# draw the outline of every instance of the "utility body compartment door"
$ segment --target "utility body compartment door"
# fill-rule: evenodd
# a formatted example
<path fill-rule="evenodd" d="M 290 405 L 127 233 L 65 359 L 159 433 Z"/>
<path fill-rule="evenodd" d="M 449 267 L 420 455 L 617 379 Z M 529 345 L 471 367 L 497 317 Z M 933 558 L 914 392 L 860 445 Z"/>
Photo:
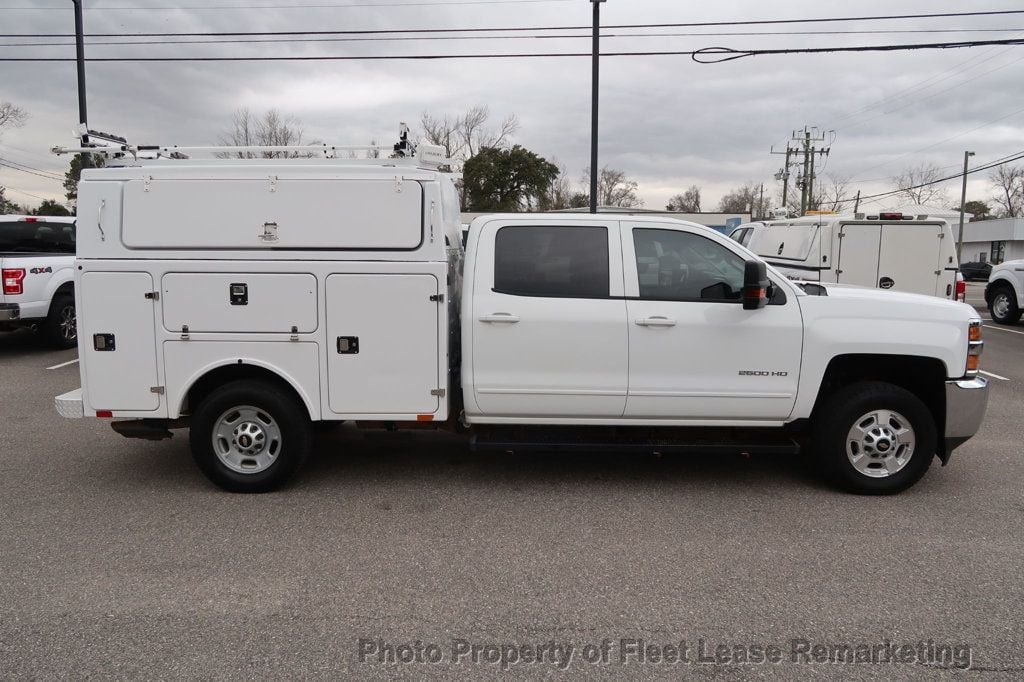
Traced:
<path fill-rule="evenodd" d="M 439 282 L 432 274 L 332 274 L 326 278 L 327 349 L 328 361 L 328 402 L 330 411 L 336 414 L 371 415 L 424 415 L 437 413 L 441 404 L 438 389 L 447 388 L 447 374 L 440 369 L 438 327 L 439 311 L 444 304 L 430 298 L 439 294 Z"/>
<path fill-rule="evenodd" d="M 901 225 L 897 223 L 884 225 L 882 229 L 879 257 L 878 279 L 875 286 L 905 292 L 945 296 L 944 285 L 940 292 L 938 285 L 944 271 L 944 265 L 940 263 L 942 240 L 942 229 L 940 225 L 930 224 Z"/>
<path fill-rule="evenodd" d="M 851 284 L 874 288 L 878 288 L 878 270 L 881 233 L 881 225 L 854 224 L 842 226 L 839 233 L 839 254 L 837 268 L 837 283 Z"/>
<path fill-rule="evenodd" d="M 160 396 L 151 390 L 158 382 L 154 321 L 154 302 L 145 296 L 153 290 L 153 278 L 148 272 L 84 272 L 79 281 L 79 348 L 83 355 L 82 360 L 87 406 L 95 410 L 156 411 L 160 406 Z"/>
<path fill-rule="evenodd" d="M 317 328 L 317 283 L 313 274 L 271 273 L 166 273 L 162 278 L 163 312 L 164 327 L 173 333 L 188 325 L 189 332 L 268 333 L 290 333 L 294 327 L 296 333 L 311 333 Z"/>

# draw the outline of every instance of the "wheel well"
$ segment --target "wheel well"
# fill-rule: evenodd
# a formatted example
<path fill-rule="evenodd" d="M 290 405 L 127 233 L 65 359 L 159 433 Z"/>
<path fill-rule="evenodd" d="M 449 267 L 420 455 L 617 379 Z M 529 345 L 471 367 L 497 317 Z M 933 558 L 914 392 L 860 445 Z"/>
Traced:
<path fill-rule="evenodd" d="M 73 295 L 74 291 L 74 285 L 72 281 L 69 281 L 62 284 L 55 290 L 54 295 L 55 296 L 63 294 L 69 294 Z"/>
<path fill-rule="evenodd" d="M 258 380 L 271 384 L 291 397 L 308 412 L 306 403 L 289 382 L 270 370 L 262 367 L 241 363 L 221 366 L 211 370 L 195 381 L 186 394 L 182 411 L 191 413 L 194 407 L 198 405 L 215 389 L 229 382 L 244 379 Z"/>
<path fill-rule="evenodd" d="M 815 406 L 815 411 L 831 395 L 841 388 L 860 381 L 881 381 L 902 387 L 921 399 L 932 413 L 940 438 L 945 424 L 945 383 L 947 372 L 944 364 L 939 359 L 914 356 L 890 355 L 853 354 L 838 356 L 831 360 L 826 370 Z"/>
<path fill-rule="evenodd" d="M 1013 284 L 1007 280 L 1003 279 L 999 279 L 989 283 L 986 287 L 985 292 L 985 300 L 987 304 L 991 305 L 992 297 L 1001 289 L 1007 289 L 1013 297 L 1016 298 L 1017 294 Z"/>

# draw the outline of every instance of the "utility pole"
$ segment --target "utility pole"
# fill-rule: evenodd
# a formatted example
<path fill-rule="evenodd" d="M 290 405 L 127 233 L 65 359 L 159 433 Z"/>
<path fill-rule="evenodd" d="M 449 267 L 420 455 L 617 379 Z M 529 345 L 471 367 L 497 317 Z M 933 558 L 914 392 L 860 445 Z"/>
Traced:
<path fill-rule="evenodd" d="M 761 183 L 760 188 L 760 193 L 758 207 L 759 215 L 758 217 L 762 219 L 765 217 L 764 210 L 764 185 L 765 184 Z"/>
<path fill-rule="evenodd" d="M 957 261 L 960 262 L 961 256 L 963 238 L 965 215 L 966 190 L 968 170 L 969 158 L 976 153 L 969 151 L 965 151 L 964 156 L 964 165 L 962 187 L 962 193 L 960 205 L 959 226 L 959 230 L 957 240 Z"/>
<path fill-rule="evenodd" d="M 86 95 L 84 45 L 84 35 L 82 5 L 82 0 L 72 0 L 75 14 L 76 48 L 77 78 L 79 114 L 80 123 L 81 143 L 83 147 L 88 145 L 89 138 L 88 133 Z M 91 154 L 81 154 L 81 169 L 92 167 Z"/>
<path fill-rule="evenodd" d="M 812 129 L 806 126 L 802 131 L 794 131 L 791 138 L 787 143 L 785 151 L 778 151 L 771 149 L 771 154 L 785 154 L 786 159 L 784 167 L 775 174 L 775 179 L 784 181 L 782 198 L 784 208 L 787 204 L 790 170 L 791 166 L 795 165 L 801 170 L 797 183 L 801 191 L 800 208 L 800 215 L 804 215 L 814 204 L 815 156 L 828 156 L 831 147 L 825 145 L 826 139 L 824 131 L 820 136 L 812 133 Z M 798 159 L 802 156 L 802 160 L 790 161 L 794 157 Z"/>
<path fill-rule="evenodd" d="M 598 185 L 598 117 L 599 95 L 599 68 L 600 46 L 600 4 L 607 0 L 590 0 L 593 5 L 592 65 L 592 100 L 590 180 L 590 213 L 596 214 L 598 203 L 597 191 Z"/>
<path fill-rule="evenodd" d="M 859 208 L 861 192 L 861 190 L 858 190 L 857 193 L 855 200 L 854 215 L 858 212 Z"/>

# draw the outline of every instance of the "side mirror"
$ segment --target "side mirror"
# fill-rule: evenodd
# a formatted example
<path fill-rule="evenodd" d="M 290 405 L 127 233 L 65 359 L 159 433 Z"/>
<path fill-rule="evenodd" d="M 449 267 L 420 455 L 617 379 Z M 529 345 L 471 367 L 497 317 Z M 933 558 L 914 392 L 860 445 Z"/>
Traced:
<path fill-rule="evenodd" d="M 750 260 L 745 262 L 744 273 L 744 281 L 742 294 L 743 308 L 747 310 L 754 310 L 763 308 L 768 304 L 770 281 L 767 276 L 766 265 L 761 261 Z"/>

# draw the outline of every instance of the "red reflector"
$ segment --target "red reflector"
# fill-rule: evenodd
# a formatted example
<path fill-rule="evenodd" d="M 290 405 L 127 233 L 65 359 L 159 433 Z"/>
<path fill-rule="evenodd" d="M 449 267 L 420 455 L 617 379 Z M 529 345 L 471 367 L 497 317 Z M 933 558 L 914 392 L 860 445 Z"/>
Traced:
<path fill-rule="evenodd" d="M 433 419 L 433 414 L 421 414 L 417 416 L 417 421 L 421 422 L 432 421 Z"/>
<path fill-rule="evenodd" d="M 96 410 L 96 418 L 112 418 L 112 411 L 108 410 Z"/>
<path fill-rule="evenodd" d="M 879 214 L 879 218 L 882 220 L 903 220 L 903 214 L 899 212 L 884 212 Z"/>
<path fill-rule="evenodd" d="M 23 281 L 27 271 L 21 267 L 16 269 L 2 269 L 2 290 L 5 295 L 19 295 L 23 293 Z"/>

